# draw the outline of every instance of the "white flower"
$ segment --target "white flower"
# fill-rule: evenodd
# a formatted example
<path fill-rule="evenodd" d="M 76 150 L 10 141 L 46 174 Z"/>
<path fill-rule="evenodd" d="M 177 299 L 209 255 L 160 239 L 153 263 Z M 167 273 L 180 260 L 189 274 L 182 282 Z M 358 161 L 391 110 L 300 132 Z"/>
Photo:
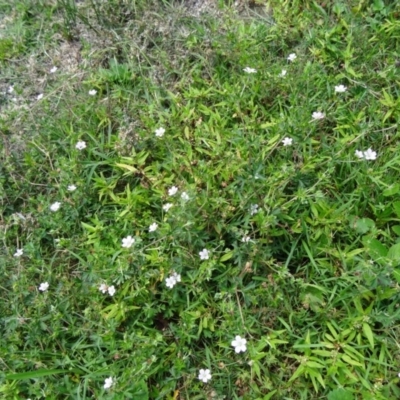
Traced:
<path fill-rule="evenodd" d="M 43 94 L 39 94 L 37 97 L 37 100 L 41 100 L 43 98 Z"/>
<path fill-rule="evenodd" d="M 241 338 L 238 334 L 233 341 L 232 340 L 231 344 L 235 349 L 235 353 L 244 352 L 247 350 L 246 346 L 247 340 L 243 338 Z"/>
<path fill-rule="evenodd" d="M 55 66 L 53 66 L 50 70 L 49 72 L 52 74 L 56 72 L 58 68 Z"/>
<path fill-rule="evenodd" d="M 241 241 L 245 243 L 249 242 L 251 238 L 248 236 L 246 235 L 242 237 Z"/>
<path fill-rule="evenodd" d="M 152 223 L 149 227 L 149 232 L 153 232 L 157 230 L 158 226 L 158 224 L 156 223 Z"/>
<path fill-rule="evenodd" d="M 163 207 L 162 207 L 165 212 L 168 212 L 169 210 L 173 205 L 172 203 L 165 203 L 167 204 L 163 205 Z"/>
<path fill-rule="evenodd" d="M 367 160 L 375 160 L 377 156 L 377 153 L 370 148 L 365 151 L 364 152 L 364 158 Z"/>
<path fill-rule="evenodd" d="M 79 150 L 82 150 L 86 148 L 86 142 L 82 141 L 78 141 L 75 147 Z"/>
<path fill-rule="evenodd" d="M 298 56 L 294 53 L 291 53 L 287 58 L 288 61 L 293 62 L 297 57 Z"/>
<path fill-rule="evenodd" d="M 60 202 L 56 202 L 54 203 L 50 206 L 50 210 L 54 212 L 58 211 L 61 205 L 61 203 Z"/>
<path fill-rule="evenodd" d="M 177 282 L 181 282 L 181 275 L 175 272 L 171 275 L 176 281 Z"/>
<path fill-rule="evenodd" d="M 10 85 L 7 90 L 8 93 L 10 94 L 14 92 L 14 90 L 13 86 Z"/>
<path fill-rule="evenodd" d="M 104 294 L 107 292 L 108 288 L 108 286 L 107 285 L 103 283 L 103 284 L 100 285 L 99 290 Z"/>
<path fill-rule="evenodd" d="M 398 376 L 400 379 L 400 373 L 399 371 Z"/>
<path fill-rule="evenodd" d="M 362 151 L 358 150 L 356 150 L 355 153 L 356 157 L 360 158 L 360 159 L 364 158 L 364 153 Z"/>
<path fill-rule="evenodd" d="M 189 196 L 186 192 L 182 192 L 181 197 L 182 200 L 187 201 L 189 200 Z"/>
<path fill-rule="evenodd" d="M 72 184 L 73 185 L 69 185 L 67 188 L 68 191 L 72 191 L 71 192 L 76 190 L 78 188 L 76 186 Z"/>
<path fill-rule="evenodd" d="M 114 286 L 113 285 L 108 287 L 108 292 L 110 296 L 113 296 L 116 292 L 116 290 Z"/>
<path fill-rule="evenodd" d="M 318 112 L 313 112 L 312 115 L 312 119 L 315 120 L 320 120 L 324 118 L 325 118 L 325 114 L 321 112 L 317 111 Z"/>
<path fill-rule="evenodd" d="M 88 94 L 91 96 L 95 96 L 97 93 L 98 92 L 94 89 L 90 90 L 89 90 Z"/>
<path fill-rule="evenodd" d="M 247 67 L 243 69 L 243 71 L 250 74 L 258 72 L 257 71 L 257 70 L 253 68 Z"/>
<path fill-rule="evenodd" d="M 282 78 L 286 76 L 287 72 L 287 70 L 283 69 L 279 75 L 279 77 L 281 77 Z"/>
<path fill-rule="evenodd" d="M 48 290 L 49 286 L 49 283 L 47 282 L 43 282 L 45 283 L 41 283 L 39 287 L 39 290 L 43 292 Z"/>
<path fill-rule="evenodd" d="M 165 129 L 161 127 L 157 129 L 156 128 L 155 135 L 157 137 L 163 137 L 165 132 Z"/>
<path fill-rule="evenodd" d="M 211 381 L 212 376 L 209 369 L 200 369 L 199 372 L 198 379 L 205 383 L 207 383 L 210 379 Z"/>
<path fill-rule="evenodd" d="M 285 137 L 282 141 L 282 143 L 284 146 L 288 146 L 292 145 L 293 139 L 288 137 Z"/>
<path fill-rule="evenodd" d="M 112 387 L 114 383 L 113 378 L 111 377 L 105 379 L 104 386 L 103 386 L 106 390 Z"/>
<path fill-rule="evenodd" d="M 177 282 L 174 276 L 169 276 L 171 277 L 166 278 L 166 286 L 171 289 L 174 287 Z"/>
<path fill-rule="evenodd" d="M 209 253 L 207 249 L 203 249 L 203 250 L 199 252 L 200 259 L 203 260 L 208 260 L 209 258 Z"/>
<path fill-rule="evenodd" d="M 363 152 L 363 151 L 356 150 L 355 153 L 356 157 L 367 160 L 376 160 L 377 156 L 377 153 L 370 148 Z"/>
<path fill-rule="evenodd" d="M 178 192 L 178 188 L 176 186 L 172 186 L 168 191 L 169 196 L 173 196 Z"/>
<path fill-rule="evenodd" d="M 259 207 L 258 204 L 252 204 L 250 207 L 250 215 L 254 215 L 255 214 L 259 211 Z"/>
<path fill-rule="evenodd" d="M 346 91 L 347 89 L 347 87 L 341 84 L 337 86 L 335 86 L 335 92 L 338 93 L 342 93 Z"/>
<path fill-rule="evenodd" d="M 19 257 L 23 255 L 23 249 L 17 249 L 13 256 L 15 257 Z"/>
<path fill-rule="evenodd" d="M 122 239 L 122 247 L 126 248 L 130 248 L 135 242 L 135 239 L 131 236 L 127 236 L 127 237 Z"/>

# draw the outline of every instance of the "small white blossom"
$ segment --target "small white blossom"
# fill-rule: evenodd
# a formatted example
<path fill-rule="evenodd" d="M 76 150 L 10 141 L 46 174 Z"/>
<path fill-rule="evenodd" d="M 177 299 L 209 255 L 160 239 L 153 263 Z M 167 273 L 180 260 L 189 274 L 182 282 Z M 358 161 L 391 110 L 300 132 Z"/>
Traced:
<path fill-rule="evenodd" d="M 205 383 L 207 383 L 212 377 L 211 373 L 209 369 L 200 369 L 199 372 L 198 379 Z"/>
<path fill-rule="evenodd" d="M 250 214 L 251 216 L 255 214 L 259 211 L 259 205 L 257 204 L 252 204 L 250 207 Z"/>
<path fill-rule="evenodd" d="M 344 93 L 347 89 L 347 87 L 341 84 L 337 86 L 335 86 L 335 92 L 338 93 Z"/>
<path fill-rule="evenodd" d="M 157 129 L 156 128 L 155 135 L 157 137 L 163 137 L 165 132 L 165 129 L 161 127 Z"/>
<path fill-rule="evenodd" d="M 249 74 L 256 73 L 257 71 L 256 69 L 248 67 L 247 67 L 243 69 L 243 71 Z"/>
<path fill-rule="evenodd" d="M 313 112 L 312 115 L 312 119 L 315 120 L 320 120 L 324 118 L 325 118 L 325 114 L 321 112 L 317 111 L 318 112 Z"/>
<path fill-rule="evenodd" d="M 60 202 L 56 202 L 54 203 L 50 206 L 50 210 L 54 212 L 58 211 L 61 205 L 61 203 Z"/>
<path fill-rule="evenodd" d="M 111 377 L 105 379 L 104 386 L 103 386 L 105 390 L 106 390 L 112 387 L 114 383 L 113 378 Z"/>
<path fill-rule="evenodd" d="M 279 75 L 279 77 L 281 77 L 282 78 L 286 76 L 287 72 L 287 70 L 283 69 Z"/>
<path fill-rule="evenodd" d="M 398 376 L 400 379 L 400 373 L 399 371 Z"/>
<path fill-rule="evenodd" d="M 53 66 L 50 70 L 49 72 L 52 74 L 56 72 L 58 68 L 55 66 Z"/>
<path fill-rule="evenodd" d="M 173 196 L 178 192 L 178 188 L 176 186 L 172 186 L 168 191 L 169 196 Z"/>
<path fill-rule="evenodd" d="M 360 158 L 360 159 L 364 158 L 364 153 L 362 151 L 358 150 L 356 150 L 355 153 L 356 157 Z"/>
<path fill-rule="evenodd" d="M 110 296 L 113 296 L 116 292 L 116 290 L 114 286 L 113 285 L 108 287 L 108 292 Z"/>
<path fill-rule="evenodd" d="M 130 248 L 135 242 L 135 239 L 131 236 L 127 236 L 127 237 L 122 239 L 122 247 L 126 248 Z"/>
<path fill-rule="evenodd" d="M 189 200 L 189 196 L 186 192 L 182 192 L 181 197 L 182 200 L 187 201 Z"/>
<path fill-rule="evenodd" d="M 174 287 L 177 282 L 174 276 L 169 276 L 171 277 L 166 278 L 166 286 L 171 289 Z"/>
<path fill-rule="evenodd" d="M 244 352 L 248 349 L 247 348 L 246 346 L 247 340 L 238 335 L 237 335 L 233 341 L 232 340 L 231 344 L 235 349 L 235 353 Z"/>
<path fill-rule="evenodd" d="M 203 260 L 208 260 L 209 258 L 209 251 L 207 249 L 203 249 L 203 250 L 199 252 L 200 259 Z"/>
<path fill-rule="evenodd" d="M 377 156 L 377 153 L 370 148 L 368 149 L 364 152 L 364 158 L 367 160 L 375 160 Z"/>
<path fill-rule="evenodd" d="M 76 190 L 77 188 L 76 186 L 72 184 L 73 185 L 68 185 L 67 190 L 71 192 Z"/>
<path fill-rule="evenodd" d="M 23 255 L 23 249 L 17 249 L 13 256 L 15 257 L 19 257 Z"/>
<path fill-rule="evenodd" d="M 181 275 L 175 272 L 171 275 L 176 281 L 177 282 L 181 282 Z"/>
<path fill-rule="evenodd" d="M 10 85 L 7 90 L 8 93 L 10 94 L 14 92 L 14 90 L 13 86 Z"/>
<path fill-rule="evenodd" d="M 158 224 L 156 223 L 152 223 L 149 227 L 149 232 L 153 232 L 157 230 L 158 226 Z"/>
<path fill-rule="evenodd" d="M 168 212 L 169 210 L 173 205 L 172 203 L 165 203 L 167 204 L 163 205 L 163 207 L 162 207 L 165 212 Z"/>
<path fill-rule="evenodd" d="M 288 137 L 285 137 L 282 141 L 283 146 L 288 146 L 292 145 L 293 139 Z"/>
<path fill-rule="evenodd" d="M 82 150 L 86 148 L 86 142 L 82 141 L 78 141 L 75 147 L 79 150 Z"/>
<path fill-rule="evenodd" d="M 89 90 L 88 94 L 91 96 L 95 96 L 97 93 L 98 92 L 94 89 L 90 90 Z"/>
<path fill-rule="evenodd" d="M 103 283 L 103 284 L 100 285 L 99 290 L 104 294 L 107 292 L 108 288 L 108 286 L 107 285 Z"/>
<path fill-rule="evenodd" d="M 377 156 L 377 153 L 370 148 L 363 152 L 363 151 L 356 150 L 355 153 L 356 157 L 367 160 L 376 160 Z"/>
<path fill-rule="evenodd" d="M 37 100 L 41 100 L 43 98 L 43 94 L 44 93 L 40 94 L 37 96 Z"/>
<path fill-rule="evenodd" d="M 39 290 L 43 292 L 48 290 L 49 286 L 49 283 L 48 282 L 44 282 L 40 284 L 39 289 Z"/>
<path fill-rule="evenodd" d="M 251 237 L 246 235 L 242 237 L 241 241 L 245 243 L 249 242 L 251 238 L 249 238 Z"/>
<path fill-rule="evenodd" d="M 293 62 L 297 57 L 298 56 L 294 53 L 291 53 L 287 58 L 288 61 Z"/>

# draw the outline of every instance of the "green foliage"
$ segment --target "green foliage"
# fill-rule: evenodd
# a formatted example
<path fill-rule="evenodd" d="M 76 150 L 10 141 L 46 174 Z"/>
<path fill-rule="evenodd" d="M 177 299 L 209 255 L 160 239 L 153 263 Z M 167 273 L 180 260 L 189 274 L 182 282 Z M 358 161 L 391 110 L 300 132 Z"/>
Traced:
<path fill-rule="evenodd" d="M 245 19 L 223 8 L 218 18 L 208 13 L 199 18 L 168 2 L 75 1 L 39 2 L 37 11 L 30 2 L 17 1 L 0 46 L 0 57 L 5 64 L 1 120 L 3 135 L 0 175 L 2 214 L 0 236 L 2 240 L 0 314 L 0 392 L 4 398 L 205 399 L 399 399 L 399 378 L 400 192 L 397 120 L 399 115 L 397 54 L 391 37 L 398 33 L 398 6 L 381 2 L 270 1 L 270 14 Z M 247 351 L 236 354 L 231 343 L 237 334 L 247 339 Z M 59 43 L 73 51 L 79 40 L 77 59 L 63 58 Z M 375 160 L 359 159 L 354 153 L 371 149 L 378 153 Z M 212 380 L 205 384 L 198 379 L 199 369 L 211 369 Z M 176 273 L 182 278 L 171 289 L 166 282 Z M 103 388 L 106 377 L 115 379 L 110 389 Z M 339 83 L 348 87 L 344 94 L 334 91 Z M 315 111 L 324 112 L 324 119 L 312 120 Z M 47 291 L 38 290 L 44 281 L 50 283 Z M 134 239 L 131 247 L 123 245 L 127 237 Z M 87 144 L 83 150 L 75 147 L 79 140 Z M 283 146 L 283 138 L 292 138 L 291 145 Z M 0 3 L 0 9 L 11 11 L 10 5 Z M 245 67 L 256 68 L 256 73 L 245 73 Z M 293 62 L 287 61 L 290 53 L 298 55 Z M 59 211 L 49 208 L 60 201 Z M 209 258 L 199 256 L 206 248 Z"/>

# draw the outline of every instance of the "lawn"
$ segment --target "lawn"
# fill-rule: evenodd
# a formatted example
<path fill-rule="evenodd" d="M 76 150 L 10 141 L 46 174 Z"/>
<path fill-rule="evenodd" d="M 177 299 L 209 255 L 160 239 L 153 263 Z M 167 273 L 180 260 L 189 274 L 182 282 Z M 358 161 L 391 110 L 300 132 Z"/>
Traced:
<path fill-rule="evenodd" d="M 400 115 L 400 3 L 387 0 L 257 0 L 241 7 L 228 0 L 216 0 L 199 12 L 176 0 L 0 0 L 0 194 L 1 198 L 0 317 L 0 398 L 8 399 L 261 400 L 395 400 L 400 398 L 400 138 L 398 122 Z"/>

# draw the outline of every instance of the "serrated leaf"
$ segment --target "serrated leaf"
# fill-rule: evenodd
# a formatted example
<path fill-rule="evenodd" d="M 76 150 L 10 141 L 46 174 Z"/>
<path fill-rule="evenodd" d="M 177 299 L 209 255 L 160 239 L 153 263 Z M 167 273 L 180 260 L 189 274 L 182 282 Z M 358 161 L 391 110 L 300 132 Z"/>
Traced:
<path fill-rule="evenodd" d="M 358 233 L 364 234 L 368 232 L 370 230 L 375 227 L 375 225 L 374 221 L 368 218 L 361 218 L 357 220 L 355 224 L 355 228 Z"/>
<path fill-rule="evenodd" d="M 379 240 L 372 238 L 363 238 L 363 243 L 367 249 L 369 254 L 373 259 L 377 259 L 382 257 L 386 257 L 388 253 L 388 251 L 387 247 L 382 244 Z"/>

